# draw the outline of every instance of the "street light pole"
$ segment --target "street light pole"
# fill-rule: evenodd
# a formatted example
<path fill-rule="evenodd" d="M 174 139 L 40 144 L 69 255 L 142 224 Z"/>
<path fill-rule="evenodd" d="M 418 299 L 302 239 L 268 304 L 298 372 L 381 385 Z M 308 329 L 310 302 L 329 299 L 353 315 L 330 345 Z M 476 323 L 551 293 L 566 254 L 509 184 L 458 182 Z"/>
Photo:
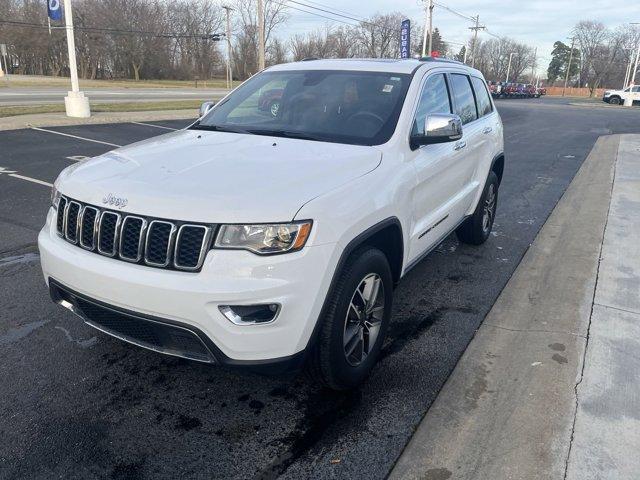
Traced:
<path fill-rule="evenodd" d="M 564 98 L 565 94 L 565 91 L 567 87 L 570 70 L 571 66 L 574 48 L 575 41 L 575 37 L 570 38 L 572 41 L 570 51 L 570 56 L 569 60 L 565 77 L 564 87 L 563 88 L 562 95 Z"/>
<path fill-rule="evenodd" d="M 635 77 L 638 69 L 640 58 L 640 40 L 637 49 L 633 71 L 631 78 L 631 85 L 635 85 Z M 631 25 L 640 25 L 640 23 L 634 22 L 632 22 Z"/>
<path fill-rule="evenodd" d="M 72 89 L 65 98 L 65 108 L 67 116 L 74 117 L 79 117 L 83 118 L 90 117 L 90 110 L 88 98 L 84 96 L 84 93 L 79 91 L 79 84 L 77 70 L 75 46 L 71 0 L 64 0 L 64 12 L 66 33 L 68 48 L 69 64 Z"/>
<path fill-rule="evenodd" d="M 534 70 L 536 65 L 537 55 L 537 47 L 535 47 L 534 51 L 534 55 L 532 64 L 531 69 L 531 83 L 535 82 L 534 81 L 534 74 L 535 76 Z"/>
<path fill-rule="evenodd" d="M 640 59 L 640 44 L 639 44 L 637 49 L 634 66 L 633 68 L 633 72 L 631 76 L 631 80 L 630 84 L 635 85 L 635 79 Z"/>
<path fill-rule="evenodd" d="M 510 83 L 509 82 L 510 69 L 513 55 L 517 55 L 517 52 L 512 52 L 509 54 L 508 69 L 507 67 L 506 83 Z"/>
<path fill-rule="evenodd" d="M 258 70 L 261 71 L 265 68 L 265 35 L 264 28 L 265 30 L 264 19 L 264 5 L 263 0 L 257 0 L 258 16 Z"/>
<path fill-rule="evenodd" d="M 231 35 L 230 12 L 234 9 L 229 6 L 223 5 L 222 7 L 226 12 L 226 28 L 227 50 L 227 89 L 232 89 L 232 79 L 231 56 Z"/>

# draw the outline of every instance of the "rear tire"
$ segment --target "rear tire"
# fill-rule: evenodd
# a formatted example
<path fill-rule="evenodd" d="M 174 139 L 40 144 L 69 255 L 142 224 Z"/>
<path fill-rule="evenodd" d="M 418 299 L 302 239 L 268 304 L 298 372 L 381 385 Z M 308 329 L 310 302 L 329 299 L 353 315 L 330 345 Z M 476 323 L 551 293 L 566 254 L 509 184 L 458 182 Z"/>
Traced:
<path fill-rule="evenodd" d="M 366 379 L 378 359 L 388 326 L 391 314 L 393 280 L 391 271 L 386 255 L 376 248 L 365 246 L 351 254 L 339 274 L 339 278 L 328 300 L 328 308 L 323 318 L 318 320 L 322 322 L 318 338 L 311 353 L 306 366 L 307 375 L 314 381 L 335 390 L 346 390 L 356 387 Z"/>
<path fill-rule="evenodd" d="M 498 189 L 499 183 L 498 178 L 495 172 L 491 171 L 488 176 L 484 189 L 477 206 L 472 216 L 467 219 L 460 225 L 456 231 L 457 238 L 464 243 L 475 245 L 481 245 L 489 238 L 494 221 L 498 198 Z"/>

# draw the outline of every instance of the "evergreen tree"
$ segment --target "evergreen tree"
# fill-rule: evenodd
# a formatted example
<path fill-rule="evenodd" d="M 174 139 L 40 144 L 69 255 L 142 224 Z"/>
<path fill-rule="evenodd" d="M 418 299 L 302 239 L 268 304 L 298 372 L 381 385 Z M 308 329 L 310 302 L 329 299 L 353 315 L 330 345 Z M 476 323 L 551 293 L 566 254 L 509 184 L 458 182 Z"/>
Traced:
<path fill-rule="evenodd" d="M 555 41 L 552 53 L 552 58 L 547 71 L 547 80 L 550 85 L 559 79 L 561 80 L 565 78 L 569 61 L 571 54 L 571 47 L 560 41 Z M 571 62 L 571 69 L 569 73 L 569 79 L 578 73 L 580 66 L 580 49 L 574 48 L 572 61 Z"/>

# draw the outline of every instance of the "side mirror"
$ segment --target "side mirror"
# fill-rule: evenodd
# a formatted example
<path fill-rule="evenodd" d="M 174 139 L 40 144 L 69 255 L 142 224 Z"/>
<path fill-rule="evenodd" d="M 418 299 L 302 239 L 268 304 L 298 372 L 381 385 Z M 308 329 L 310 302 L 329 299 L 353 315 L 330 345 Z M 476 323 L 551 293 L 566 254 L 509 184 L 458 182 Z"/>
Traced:
<path fill-rule="evenodd" d="M 458 115 L 446 114 L 431 114 L 426 116 L 424 126 L 424 133 L 416 134 L 412 135 L 410 139 L 411 148 L 415 149 L 422 145 L 442 143 L 450 142 L 458 140 L 462 137 L 462 123 L 461 119 Z"/>
<path fill-rule="evenodd" d="M 211 101 L 206 101 L 201 104 L 199 111 L 199 116 L 200 118 L 207 114 L 213 107 L 216 103 Z"/>

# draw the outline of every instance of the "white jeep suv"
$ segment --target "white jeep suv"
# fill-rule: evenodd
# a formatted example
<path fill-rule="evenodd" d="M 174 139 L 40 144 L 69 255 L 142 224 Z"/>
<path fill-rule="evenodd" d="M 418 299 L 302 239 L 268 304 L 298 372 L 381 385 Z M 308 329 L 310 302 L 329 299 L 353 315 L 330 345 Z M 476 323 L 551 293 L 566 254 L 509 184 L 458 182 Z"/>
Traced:
<path fill-rule="evenodd" d="M 56 181 L 46 223 L 39 236 L 42 267 L 52 298 L 103 332 L 152 350 L 199 361 L 277 371 L 296 370 L 303 366 L 319 381 L 335 389 L 353 388 L 367 376 L 378 358 L 390 320 L 393 288 L 405 274 L 454 230 L 462 242 L 480 245 L 489 237 L 495 214 L 498 190 L 504 167 L 502 124 L 481 73 L 458 62 L 427 58 L 422 60 L 315 60 L 272 66 L 244 83 L 188 128 L 124 147 L 65 169 Z M 276 115 L 260 105 L 264 96 L 280 98 Z"/>

